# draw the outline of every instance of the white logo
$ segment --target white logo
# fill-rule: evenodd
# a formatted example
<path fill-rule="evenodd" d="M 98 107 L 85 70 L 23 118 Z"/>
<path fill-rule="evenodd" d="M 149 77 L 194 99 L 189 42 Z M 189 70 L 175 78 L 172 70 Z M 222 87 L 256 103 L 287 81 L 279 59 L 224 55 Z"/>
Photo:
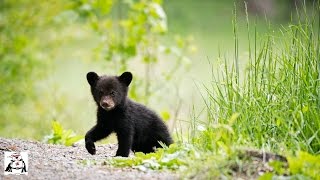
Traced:
<path fill-rule="evenodd" d="M 28 173 L 28 153 L 26 152 L 4 152 L 4 175 L 8 175 L 12 174 L 17 175 L 23 175 L 21 174 L 27 175 Z"/>

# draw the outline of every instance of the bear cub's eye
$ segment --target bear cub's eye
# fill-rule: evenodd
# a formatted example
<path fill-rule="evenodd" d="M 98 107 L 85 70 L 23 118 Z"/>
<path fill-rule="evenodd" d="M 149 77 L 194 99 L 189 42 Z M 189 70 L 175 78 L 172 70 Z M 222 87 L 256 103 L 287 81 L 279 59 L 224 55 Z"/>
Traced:
<path fill-rule="evenodd" d="M 111 91 L 110 94 L 113 98 L 115 95 L 115 91 Z"/>
<path fill-rule="evenodd" d="M 99 95 L 103 95 L 103 91 L 99 89 L 96 89 Z"/>

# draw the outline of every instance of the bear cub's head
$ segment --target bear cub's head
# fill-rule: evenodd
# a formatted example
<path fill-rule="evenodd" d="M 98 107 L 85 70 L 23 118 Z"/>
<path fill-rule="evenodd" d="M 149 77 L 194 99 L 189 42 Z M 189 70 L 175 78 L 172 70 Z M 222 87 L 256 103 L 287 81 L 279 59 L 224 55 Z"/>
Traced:
<path fill-rule="evenodd" d="M 124 104 L 127 96 L 128 88 L 128 87 L 132 80 L 132 74 L 129 72 L 125 72 L 121 74 L 123 75 L 117 76 L 109 76 L 105 75 L 101 76 L 94 72 L 88 72 L 87 75 L 87 80 L 90 85 L 92 94 L 94 99 L 98 106 L 99 106 L 105 110 L 108 111 L 115 109 L 115 108 Z"/>

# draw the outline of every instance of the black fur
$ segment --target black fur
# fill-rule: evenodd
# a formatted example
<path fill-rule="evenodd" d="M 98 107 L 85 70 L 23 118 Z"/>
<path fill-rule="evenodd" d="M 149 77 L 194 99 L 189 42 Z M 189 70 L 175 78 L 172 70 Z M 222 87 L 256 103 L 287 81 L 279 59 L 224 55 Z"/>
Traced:
<path fill-rule="evenodd" d="M 86 148 L 90 154 L 95 154 L 96 151 L 94 143 L 95 142 L 104 138 L 113 132 L 117 133 L 118 145 L 118 149 L 115 156 L 121 156 L 126 157 L 129 155 L 130 149 L 135 152 L 140 152 L 149 153 L 154 151 L 154 147 L 161 147 L 159 141 L 167 145 L 174 143 L 170 135 L 167 127 L 161 119 L 153 111 L 142 105 L 132 101 L 127 97 L 128 87 L 132 79 L 132 74 L 129 72 L 125 72 L 120 76 L 99 76 L 94 72 L 89 72 L 87 75 L 87 80 L 91 87 L 91 92 L 98 107 L 97 112 L 97 124 L 88 131 L 85 137 Z"/>

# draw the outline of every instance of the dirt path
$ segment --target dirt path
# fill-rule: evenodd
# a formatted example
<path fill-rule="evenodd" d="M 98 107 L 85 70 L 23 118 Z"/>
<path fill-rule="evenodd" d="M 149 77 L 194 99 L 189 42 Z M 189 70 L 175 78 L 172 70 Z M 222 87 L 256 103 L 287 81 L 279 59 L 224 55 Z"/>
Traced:
<path fill-rule="evenodd" d="M 154 179 L 178 179 L 177 175 L 167 172 L 158 172 L 154 171 L 148 172 L 143 172 L 130 168 L 115 168 L 107 165 L 103 165 L 104 160 L 111 157 L 115 154 L 117 147 L 116 145 L 97 145 L 97 154 L 93 156 L 88 153 L 83 145 L 78 145 L 74 147 L 67 147 L 59 145 L 52 145 L 26 140 L 10 139 L 0 138 L 0 179 L 64 179 L 118 179 L 143 179 L 147 180 Z M 14 151 L 19 152 L 24 151 L 28 151 L 28 175 L 4 175 L 4 151 Z M 87 164 L 82 162 L 87 160 L 90 162 L 97 162 L 95 163 Z"/>

